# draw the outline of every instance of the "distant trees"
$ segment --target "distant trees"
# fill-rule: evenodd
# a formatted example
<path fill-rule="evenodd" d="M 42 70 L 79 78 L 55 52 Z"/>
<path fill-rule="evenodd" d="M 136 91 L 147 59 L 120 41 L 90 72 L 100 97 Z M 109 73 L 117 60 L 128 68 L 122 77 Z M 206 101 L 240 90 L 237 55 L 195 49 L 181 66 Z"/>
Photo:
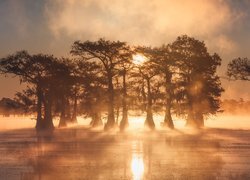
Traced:
<path fill-rule="evenodd" d="M 9 98 L 2 98 L 0 101 L 0 114 L 4 116 L 16 115 L 24 114 L 23 108 L 23 104 L 16 102 L 16 101 Z"/>
<path fill-rule="evenodd" d="M 228 74 L 229 78 L 236 80 L 241 80 L 250 81 L 250 59 L 246 58 L 239 58 L 241 57 L 234 59 L 228 64 L 227 72 L 227 76 Z"/>
<path fill-rule="evenodd" d="M 245 100 L 241 98 L 239 100 L 231 99 L 227 99 L 223 100 L 221 106 L 223 107 L 221 107 L 223 111 L 223 113 L 234 115 L 245 115 L 249 114 L 250 110 L 250 102 L 249 100 Z"/>
<path fill-rule="evenodd" d="M 92 118 L 90 125 L 94 127 L 102 125 L 102 117 L 107 111 L 107 123 L 104 125 L 106 130 L 113 128 L 120 122 L 119 126 L 121 131 L 125 130 L 128 126 L 129 110 L 141 110 L 146 112 L 145 126 L 154 129 L 155 125 L 153 117 L 155 111 L 164 111 L 164 120 L 162 126 L 173 129 L 174 125 L 172 117 L 173 113 L 187 117 L 187 125 L 193 126 L 198 128 L 204 126 L 204 116 L 211 114 L 215 114 L 220 109 L 220 97 L 223 90 L 221 86 L 219 77 L 216 74 L 216 70 L 222 61 L 217 54 L 209 54 L 204 42 L 195 39 L 187 36 L 180 36 L 173 43 L 159 47 L 129 46 L 124 42 L 101 39 L 94 41 L 77 41 L 73 43 L 71 51 L 72 58 L 56 58 L 51 55 L 42 54 L 32 55 L 25 51 L 21 51 L 1 59 L 0 62 L 0 72 L 6 74 L 12 74 L 19 77 L 20 81 L 28 84 L 28 88 L 21 93 L 17 93 L 16 98 L 17 102 L 26 106 L 26 111 L 32 111 L 36 107 L 37 118 L 36 129 L 54 129 L 53 116 L 59 116 L 59 127 L 64 127 L 71 123 L 76 123 L 76 116 L 82 114 Z M 245 67 L 249 65 L 249 60 L 240 60 L 231 62 L 228 71 L 229 75 L 235 77 L 243 79 L 243 77 L 238 75 L 243 70 L 237 67 Z M 145 57 L 145 61 L 138 64 L 133 63 L 133 56 L 137 54 Z M 244 78 L 247 79 L 247 68 L 245 69 Z M 120 108 L 122 116 L 121 121 L 119 117 Z"/>

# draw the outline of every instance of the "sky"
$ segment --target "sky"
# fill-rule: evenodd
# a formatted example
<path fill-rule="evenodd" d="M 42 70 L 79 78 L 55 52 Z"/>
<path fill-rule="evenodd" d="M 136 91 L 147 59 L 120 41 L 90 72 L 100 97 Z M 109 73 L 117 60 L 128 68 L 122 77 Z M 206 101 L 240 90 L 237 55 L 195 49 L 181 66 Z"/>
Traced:
<path fill-rule="evenodd" d="M 237 57 L 250 57 L 250 0 L 160 0 L 35 0 L 0 0 L 0 58 L 20 50 L 28 50 L 31 54 L 40 53 L 44 53 L 53 54 L 59 57 L 64 56 L 69 56 L 70 48 L 74 41 L 79 40 L 96 40 L 102 37 L 108 39 L 125 41 L 132 45 L 146 45 L 157 46 L 170 43 L 174 41 L 176 37 L 185 34 L 194 37 L 205 42 L 210 53 L 218 53 L 222 59 L 222 65 L 218 70 L 218 75 L 225 76 L 226 68 L 229 61 Z M 222 83 L 225 90 L 222 97 L 229 99 L 233 98 L 237 99 L 242 98 L 250 100 L 250 83 L 241 81 L 234 82 L 222 79 Z M 13 97 L 16 91 L 22 88 L 17 78 L 0 76 L 0 97 Z"/>

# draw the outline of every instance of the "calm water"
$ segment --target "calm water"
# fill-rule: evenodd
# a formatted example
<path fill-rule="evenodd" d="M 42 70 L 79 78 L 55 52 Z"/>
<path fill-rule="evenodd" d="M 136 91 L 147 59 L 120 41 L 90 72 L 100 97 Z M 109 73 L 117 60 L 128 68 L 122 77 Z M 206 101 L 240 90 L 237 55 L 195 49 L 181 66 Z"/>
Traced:
<path fill-rule="evenodd" d="M 159 130 L 154 132 L 144 131 L 132 131 L 124 133 L 115 132 L 105 133 L 101 131 L 88 129 L 83 127 L 76 128 L 55 130 L 54 133 L 38 134 L 32 129 L 25 129 L 5 131 L 0 133 L 0 179 L 46 179 L 57 180 L 66 179 L 88 179 L 92 180 L 97 179 L 132 179 L 136 180 L 143 179 L 211 179 L 250 179 L 250 132 L 246 130 L 233 130 L 209 129 L 198 131 L 185 130 L 167 131 Z"/>
<path fill-rule="evenodd" d="M 168 179 L 250 179 L 250 132 L 242 130 L 229 130 L 209 129 L 201 131 L 191 132 L 187 130 L 177 131 L 165 131 L 149 132 L 145 131 L 121 133 L 118 132 L 106 133 L 99 131 L 95 131 L 83 128 L 57 130 L 52 134 L 37 135 L 34 130 L 27 129 L 5 132 L 0 134 L 0 179 L 79 179 Z"/>

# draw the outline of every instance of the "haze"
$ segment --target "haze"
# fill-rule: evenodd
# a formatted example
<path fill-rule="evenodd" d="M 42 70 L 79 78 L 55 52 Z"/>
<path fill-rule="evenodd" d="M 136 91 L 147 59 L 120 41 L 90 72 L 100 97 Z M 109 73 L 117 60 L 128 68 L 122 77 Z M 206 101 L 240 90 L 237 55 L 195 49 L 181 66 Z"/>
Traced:
<path fill-rule="evenodd" d="M 101 37 L 103 37 L 113 40 L 120 40 L 135 44 L 148 45 L 159 45 L 163 43 L 170 43 L 179 35 L 186 34 L 205 41 L 211 53 L 218 52 L 223 59 L 219 74 L 224 77 L 226 66 L 230 60 L 238 56 L 245 57 L 250 57 L 249 47 L 250 45 L 250 2 L 247 0 L 238 1 L 228 0 L 199 0 L 195 1 L 189 0 L 164 1 L 158 0 L 147 1 L 141 0 L 136 1 L 130 0 L 126 1 L 92 0 L 88 1 L 80 0 L 43 0 L 39 1 L 27 0 L 2 0 L 0 3 L 0 14 L 1 20 L 0 27 L 1 31 L 0 38 L 1 42 L 0 47 L 0 58 L 18 50 L 25 49 L 32 53 L 52 53 L 58 56 L 68 56 L 71 44 L 76 40 L 96 40 Z M 226 90 L 222 97 L 226 99 L 231 98 L 240 98 L 249 99 L 250 95 L 248 90 L 250 87 L 249 83 L 235 82 L 229 82 L 223 79 L 223 86 Z M 0 97 L 13 97 L 14 93 L 21 88 L 19 84 L 18 80 L 0 77 Z"/>

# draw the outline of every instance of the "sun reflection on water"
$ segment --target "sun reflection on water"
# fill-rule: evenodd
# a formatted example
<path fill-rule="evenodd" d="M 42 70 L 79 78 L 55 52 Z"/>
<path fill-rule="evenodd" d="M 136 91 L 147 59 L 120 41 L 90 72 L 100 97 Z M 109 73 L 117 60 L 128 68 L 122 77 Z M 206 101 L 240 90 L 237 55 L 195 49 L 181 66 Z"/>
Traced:
<path fill-rule="evenodd" d="M 133 177 L 133 180 L 141 180 L 143 178 L 144 170 L 144 164 L 142 155 L 138 154 L 133 154 L 131 162 L 131 169 Z"/>

